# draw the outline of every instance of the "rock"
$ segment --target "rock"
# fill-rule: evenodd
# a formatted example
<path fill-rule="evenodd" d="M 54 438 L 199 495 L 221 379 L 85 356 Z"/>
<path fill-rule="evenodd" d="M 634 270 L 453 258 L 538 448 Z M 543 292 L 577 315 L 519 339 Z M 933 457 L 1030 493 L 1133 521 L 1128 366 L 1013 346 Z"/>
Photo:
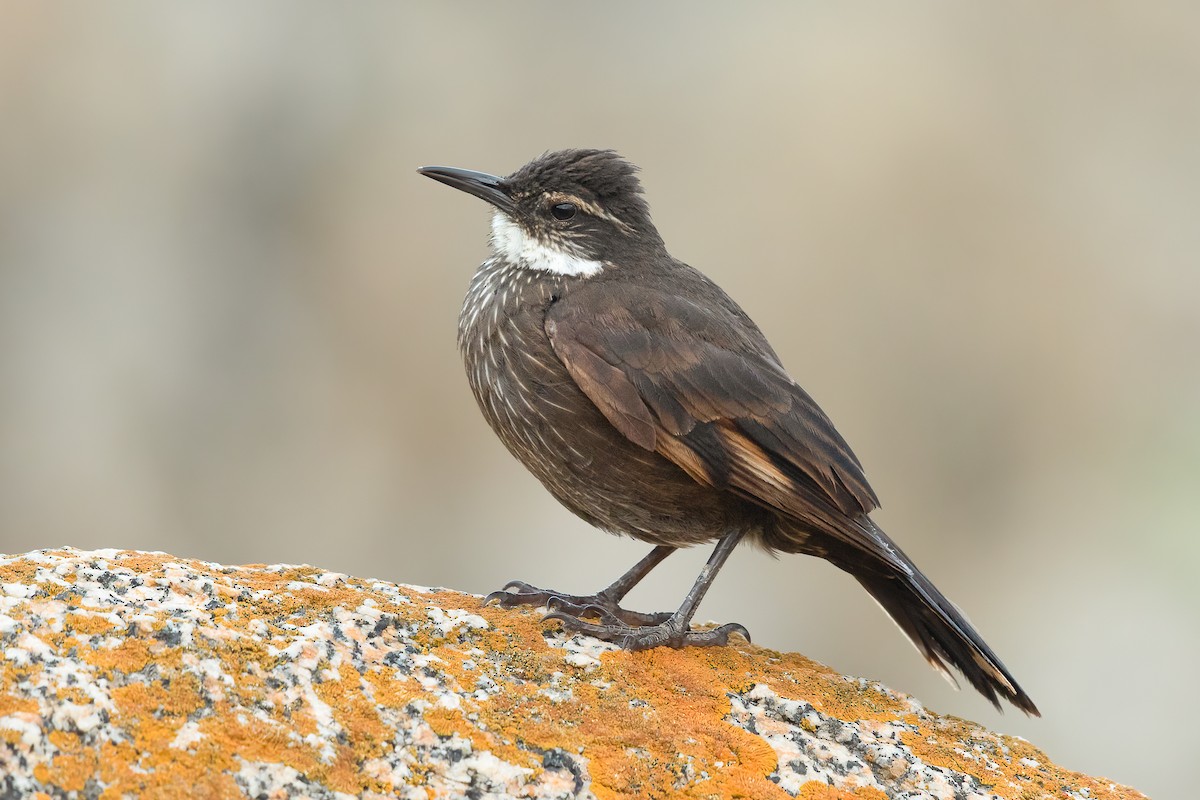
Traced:
<path fill-rule="evenodd" d="M 747 797 L 1138 798 L 1139 792 L 1057 767 L 1028 742 L 925 710 L 917 701 L 869 681 L 843 676 L 801 656 L 750 646 L 627 653 L 584 636 L 565 637 L 530 612 L 484 607 L 474 595 L 355 578 L 306 566 L 224 566 L 153 553 L 62 549 L 0 558 L 0 797 L 77 797 L 544 798 Z"/>

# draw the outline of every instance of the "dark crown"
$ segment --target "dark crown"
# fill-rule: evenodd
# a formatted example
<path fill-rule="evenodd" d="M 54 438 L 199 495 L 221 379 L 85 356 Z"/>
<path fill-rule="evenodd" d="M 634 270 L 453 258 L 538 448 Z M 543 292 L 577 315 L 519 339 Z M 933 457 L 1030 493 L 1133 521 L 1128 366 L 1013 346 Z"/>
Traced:
<path fill-rule="evenodd" d="M 514 198 L 533 196 L 548 192 L 560 192 L 597 205 L 635 229 L 653 230 L 648 206 L 643 196 L 642 186 L 636 175 L 638 168 L 611 150 L 583 149 L 571 149 L 547 153 L 523 166 L 503 180 L 504 186 Z"/>

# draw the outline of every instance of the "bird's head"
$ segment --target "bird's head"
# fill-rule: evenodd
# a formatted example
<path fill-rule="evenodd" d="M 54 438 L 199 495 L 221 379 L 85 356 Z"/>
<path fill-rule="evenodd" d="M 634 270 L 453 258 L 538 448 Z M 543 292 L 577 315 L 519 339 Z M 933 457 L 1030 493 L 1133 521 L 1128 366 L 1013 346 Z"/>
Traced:
<path fill-rule="evenodd" d="M 660 249 L 663 244 L 652 222 L 636 172 L 637 168 L 612 151 L 575 149 L 547 153 L 504 178 L 475 171 L 446 167 L 423 167 L 418 172 L 487 201 L 494 206 L 492 245 L 498 257 L 531 269 L 584 277 L 596 274 L 623 255 Z"/>

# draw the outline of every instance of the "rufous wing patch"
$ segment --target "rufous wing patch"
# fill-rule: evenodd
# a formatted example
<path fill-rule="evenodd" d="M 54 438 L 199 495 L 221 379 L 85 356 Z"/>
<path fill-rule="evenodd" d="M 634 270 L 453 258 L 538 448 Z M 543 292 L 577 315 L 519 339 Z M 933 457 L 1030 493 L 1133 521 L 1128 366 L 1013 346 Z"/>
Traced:
<path fill-rule="evenodd" d="M 674 436 L 664 435 L 658 438 L 657 451 L 680 467 L 694 480 L 702 485 L 711 486 L 715 485 L 715 478 L 710 467 L 700 455 L 682 440 Z"/>
<path fill-rule="evenodd" d="M 745 490 L 782 509 L 787 507 L 779 501 L 794 494 L 794 483 L 775 463 L 763 448 L 739 430 L 728 420 L 722 420 L 718 425 L 721 438 L 727 445 L 734 468 L 731 472 L 731 484 Z M 780 499 L 772 502 L 772 496 L 775 492 Z"/>

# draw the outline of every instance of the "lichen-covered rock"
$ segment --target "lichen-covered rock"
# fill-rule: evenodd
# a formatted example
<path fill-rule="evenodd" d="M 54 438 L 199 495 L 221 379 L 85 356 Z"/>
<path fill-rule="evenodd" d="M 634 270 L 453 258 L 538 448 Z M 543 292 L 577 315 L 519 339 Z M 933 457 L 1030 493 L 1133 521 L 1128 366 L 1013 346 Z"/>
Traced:
<path fill-rule="evenodd" d="M 875 683 L 842 676 L 800 656 L 750 646 L 627 653 L 590 639 L 547 632 L 537 613 L 484 608 L 477 596 L 349 577 L 306 566 L 224 566 L 151 553 L 63 549 L 0 558 L 0 797 L 378 797 L 425 798 L 866 797 L 1136 798 L 1134 790 L 1058 768 L 1025 740 L 995 734 L 962 720 L 934 715 L 913 700 Z"/>

